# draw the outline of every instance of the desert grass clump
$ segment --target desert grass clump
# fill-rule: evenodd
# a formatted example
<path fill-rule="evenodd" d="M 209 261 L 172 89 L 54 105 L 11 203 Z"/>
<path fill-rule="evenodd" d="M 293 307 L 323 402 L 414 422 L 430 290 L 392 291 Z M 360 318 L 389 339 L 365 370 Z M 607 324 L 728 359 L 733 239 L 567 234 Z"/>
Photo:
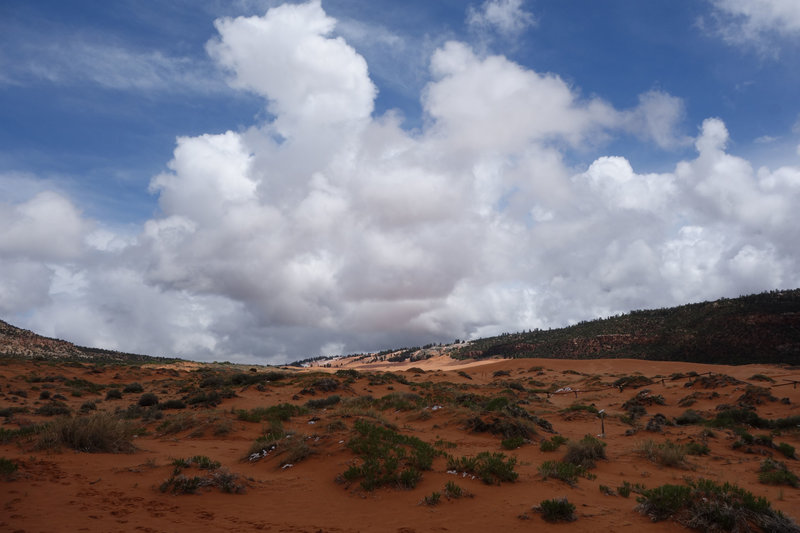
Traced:
<path fill-rule="evenodd" d="M 786 457 L 790 459 L 796 459 L 795 451 L 795 447 L 790 445 L 786 443 L 781 443 L 777 445 L 776 449 L 780 452 Z"/>
<path fill-rule="evenodd" d="M 566 453 L 563 461 L 577 465 L 587 469 L 594 468 L 596 460 L 607 458 L 605 452 L 606 443 L 591 435 L 586 434 L 580 441 L 573 441 L 568 443 Z"/>
<path fill-rule="evenodd" d="M 199 469 L 214 470 L 221 467 L 221 463 L 213 460 L 206 456 L 202 455 L 197 455 L 186 459 L 175 459 L 171 464 L 177 469 L 189 468 L 193 466 Z"/>
<path fill-rule="evenodd" d="M 12 460 L 8 459 L 4 457 L 0 457 L 0 478 L 9 479 L 13 476 L 18 469 L 18 465 Z"/>
<path fill-rule="evenodd" d="M 105 399 L 108 401 L 109 400 L 113 400 L 122 399 L 122 392 L 120 389 L 116 388 L 110 388 L 106 393 Z"/>
<path fill-rule="evenodd" d="M 472 494 L 458 485 L 452 481 L 448 481 L 445 485 L 444 491 L 444 495 L 449 499 L 459 499 L 463 497 L 472 497 Z"/>
<path fill-rule="evenodd" d="M 550 452 L 555 451 L 562 445 L 566 443 L 568 439 L 560 435 L 554 435 L 550 440 L 544 439 L 540 442 L 540 450 L 544 452 Z"/>
<path fill-rule="evenodd" d="M 783 462 L 774 460 L 770 458 L 767 458 L 762 461 L 759 471 L 759 481 L 764 484 L 777 485 L 787 485 L 796 488 L 800 487 L 800 481 L 797 475 L 790 471 Z"/>
<path fill-rule="evenodd" d="M 640 494 L 647 488 L 640 483 L 632 484 L 627 481 L 623 481 L 623 484 L 617 488 L 617 492 L 620 496 L 628 498 L 632 492 Z"/>
<path fill-rule="evenodd" d="M 147 407 L 154 406 L 158 405 L 158 397 L 153 393 L 144 393 L 139 399 L 137 404 L 142 407 Z"/>
<path fill-rule="evenodd" d="M 305 414 L 309 411 L 306 408 L 288 403 L 280 404 L 268 407 L 260 407 L 248 410 L 236 410 L 237 419 L 248 422 L 260 422 L 264 420 L 274 420 L 287 421 L 294 416 Z"/>
<path fill-rule="evenodd" d="M 705 420 L 701 413 L 695 410 L 688 409 L 683 413 L 674 419 L 677 425 L 696 425 L 701 424 L 705 422 Z"/>
<path fill-rule="evenodd" d="M 548 522 L 552 523 L 561 522 L 571 522 L 577 519 L 575 504 L 570 503 L 566 497 L 560 498 L 546 500 L 542 500 L 539 505 L 534 508 L 537 512 L 541 513 L 543 519 Z"/>
<path fill-rule="evenodd" d="M 544 480 L 551 478 L 557 479 L 566 483 L 571 486 L 576 486 L 579 476 L 587 477 L 591 476 L 584 467 L 571 463 L 560 461 L 554 461 L 550 460 L 542 463 L 539 467 L 538 471 Z"/>
<path fill-rule="evenodd" d="M 518 448 L 525 444 L 525 439 L 520 436 L 517 436 L 506 439 L 501 440 L 501 446 L 505 449 L 509 450 L 513 450 Z"/>
<path fill-rule="evenodd" d="M 43 428 L 39 434 L 37 449 L 55 449 L 65 446 L 79 451 L 93 453 L 132 453 L 135 449 L 132 441 L 134 434 L 134 429 L 130 422 L 118 418 L 108 413 L 98 413 L 88 416 L 68 417 L 60 418 Z"/>
<path fill-rule="evenodd" d="M 39 407 L 35 412 L 35 414 L 43 416 L 62 416 L 71 414 L 71 409 L 63 402 L 56 400 L 51 400 L 50 402 Z"/>
<path fill-rule="evenodd" d="M 161 435 L 167 435 L 179 433 L 197 426 L 201 423 L 197 416 L 191 413 L 185 413 L 185 412 L 169 416 L 164 418 L 162 422 L 157 426 L 156 431 Z"/>
<path fill-rule="evenodd" d="M 227 493 L 240 494 L 245 491 L 245 484 L 238 482 L 239 476 L 222 467 L 220 462 L 213 460 L 206 456 L 198 455 L 185 459 L 177 459 L 172 462 L 174 469 L 170 477 L 163 482 L 158 489 L 162 492 L 169 492 L 173 494 L 196 494 L 199 489 L 206 487 L 216 487 L 222 492 Z M 208 472 L 203 476 L 186 476 L 182 470 L 193 467 Z"/>
<path fill-rule="evenodd" d="M 689 481 L 687 485 L 665 485 L 643 491 L 642 496 L 637 499 L 639 503 L 636 510 L 656 521 L 671 519 L 686 527 L 702 531 L 761 531 L 765 533 L 799 533 L 800 529 L 791 519 L 780 512 L 772 509 L 770 503 L 764 498 L 758 497 L 734 484 L 719 484 L 710 480 L 700 479 L 696 481 Z"/>
<path fill-rule="evenodd" d="M 639 375 L 635 375 L 631 376 L 625 376 L 618 379 L 613 383 L 613 386 L 619 388 L 621 391 L 627 388 L 632 388 L 634 389 L 653 384 L 653 381 L 645 376 Z"/>
<path fill-rule="evenodd" d="M 710 454 L 710 449 L 707 444 L 700 442 L 693 441 L 686 444 L 684 449 L 685 449 L 686 454 L 698 456 Z"/>
<path fill-rule="evenodd" d="M 484 451 L 479 453 L 475 456 L 457 458 L 452 456 L 448 457 L 447 466 L 447 471 L 464 472 L 477 476 L 486 484 L 501 484 L 501 482 L 512 482 L 516 481 L 518 477 L 518 473 L 514 471 L 517 460 L 515 457 L 506 458 L 506 455 L 502 453 L 492 453 Z"/>
<path fill-rule="evenodd" d="M 670 467 L 686 467 L 685 457 L 687 452 L 685 446 L 673 442 L 669 440 L 661 443 L 657 443 L 649 439 L 640 443 L 635 451 L 640 455 L 653 462 L 660 465 Z"/>
<path fill-rule="evenodd" d="M 591 405 L 586 405 L 578 403 L 574 403 L 569 406 L 561 410 L 562 413 L 567 413 L 584 412 L 592 414 L 597 414 L 598 410 L 595 406 Z"/>
<path fill-rule="evenodd" d="M 359 480 L 363 490 L 371 491 L 382 486 L 394 486 L 402 488 L 414 488 L 421 478 L 421 471 L 431 470 L 434 457 L 439 454 L 434 447 L 417 438 L 403 435 L 394 430 L 363 420 L 357 420 L 354 424 L 354 435 L 346 445 L 361 458 L 361 463 L 352 465 L 342 474 L 343 480 L 351 482 Z"/>
<path fill-rule="evenodd" d="M 341 397 L 338 395 L 332 395 L 326 398 L 314 399 L 309 400 L 306 404 L 306 407 L 310 409 L 320 409 L 330 407 L 337 404 L 341 402 Z"/>
<path fill-rule="evenodd" d="M 441 493 L 435 491 L 430 495 L 424 497 L 421 503 L 425 505 L 431 506 L 435 506 L 439 504 L 441 499 Z"/>
<path fill-rule="evenodd" d="M 126 384 L 123 388 L 122 393 L 139 393 L 143 392 L 143 386 L 137 382 Z"/>

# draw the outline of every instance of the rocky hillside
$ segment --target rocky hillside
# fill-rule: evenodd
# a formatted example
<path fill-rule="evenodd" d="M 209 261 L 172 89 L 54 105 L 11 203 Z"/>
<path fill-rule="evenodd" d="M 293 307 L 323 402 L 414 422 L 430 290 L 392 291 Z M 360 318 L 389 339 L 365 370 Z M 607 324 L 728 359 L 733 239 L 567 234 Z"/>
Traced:
<path fill-rule="evenodd" d="M 40 336 L 30 331 L 16 327 L 0 320 L 0 355 L 19 357 L 32 359 L 69 360 L 108 362 L 133 362 L 140 363 L 160 361 L 165 359 L 143 355 L 124 353 L 110 350 L 82 347 L 66 341 Z"/>
<path fill-rule="evenodd" d="M 566 328 L 508 334 L 472 341 L 453 353 L 456 358 L 485 358 L 497 356 L 509 358 L 532 357 L 559 358 L 635 358 L 653 360 L 667 360 L 725 364 L 774 363 L 800 364 L 800 288 L 687 305 L 672 308 L 632 312 L 624 315 L 585 322 Z"/>

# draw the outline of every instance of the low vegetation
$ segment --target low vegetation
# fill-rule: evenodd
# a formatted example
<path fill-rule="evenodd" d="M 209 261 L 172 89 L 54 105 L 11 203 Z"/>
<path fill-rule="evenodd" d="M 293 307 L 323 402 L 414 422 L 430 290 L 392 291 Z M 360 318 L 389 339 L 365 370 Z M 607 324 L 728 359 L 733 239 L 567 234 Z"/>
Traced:
<path fill-rule="evenodd" d="M 131 453 L 136 450 L 132 441 L 134 433 L 134 428 L 129 421 L 121 419 L 105 412 L 85 416 L 65 417 L 57 419 L 51 424 L 42 427 L 38 435 L 37 448 L 49 450 L 58 449 L 64 446 L 81 452 L 100 453 Z"/>
<path fill-rule="evenodd" d="M 535 510 L 541 514 L 544 520 L 551 523 L 562 522 L 571 522 L 576 520 L 577 518 L 575 505 L 569 502 L 567 498 L 542 500 Z"/>
<path fill-rule="evenodd" d="M 448 457 L 447 466 L 447 470 L 452 472 L 465 473 L 474 475 L 487 484 L 499 484 L 502 482 L 513 482 L 517 480 L 518 474 L 514 469 L 517 461 L 515 457 L 507 458 L 505 454 L 501 453 L 493 453 L 484 451 L 479 453 L 475 456 L 466 456 L 458 458 L 452 456 Z"/>
<path fill-rule="evenodd" d="M 415 437 L 403 435 L 394 430 L 363 420 L 357 420 L 354 425 L 355 434 L 346 445 L 360 458 L 360 463 L 351 465 L 342 475 L 342 479 L 348 482 L 359 481 L 362 489 L 370 491 L 383 486 L 392 486 L 400 488 L 414 488 L 422 477 L 422 471 L 430 470 L 434 459 L 438 453 L 435 448 Z"/>
<path fill-rule="evenodd" d="M 666 485 L 642 491 L 642 495 L 638 499 L 637 510 L 648 516 L 654 521 L 673 520 L 689 528 L 701 531 L 760 531 L 766 533 L 798 533 L 800 529 L 791 519 L 780 512 L 772 509 L 770 504 L 765 498 L 757 497 L 736 485 L 727 483 L 721 484 L 709 480 L 701 479 L 696 481 L 690 481 L 685 485 Z"/>

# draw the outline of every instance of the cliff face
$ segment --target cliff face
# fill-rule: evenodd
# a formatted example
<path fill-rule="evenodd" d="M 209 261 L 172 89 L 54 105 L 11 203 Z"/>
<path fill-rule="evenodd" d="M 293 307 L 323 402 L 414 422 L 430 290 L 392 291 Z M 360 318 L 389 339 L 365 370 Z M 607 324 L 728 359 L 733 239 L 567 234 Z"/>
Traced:
<path fill-rule="evenodd" d="M 104 361 L 129 362 L 142 362 L 153 361 L 162 359 L 147 356 L 93 348 L 81 347 L 67 341 L 41 336 L 27 330 L 19 328 L 0 320 L 0 355 L 36 359 L 61 360 Z"/>

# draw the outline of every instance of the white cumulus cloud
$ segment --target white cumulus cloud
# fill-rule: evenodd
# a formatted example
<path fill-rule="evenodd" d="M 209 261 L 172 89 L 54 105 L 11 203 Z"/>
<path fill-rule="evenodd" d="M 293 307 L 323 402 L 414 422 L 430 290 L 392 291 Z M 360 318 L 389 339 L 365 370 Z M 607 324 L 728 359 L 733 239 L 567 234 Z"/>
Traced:
<path fill-rule="evenodd" d="M 219 19 L 208 49 L 235 87 L 261 96 L 270 115 L 247 128 L 178 138 L 166 171 L 153 177 L 149 190 L 158 195 L 160 209 L 135 236 L 118 235 L 83 216 L 66 196 L 33 188 L 30 195 L 0 203 L 0 310 L 49 335 L 66 336 L 82 344 L 203 359 L 282 361 L 291 358 L 464 338 L 529 328 L 557 326 L 594 316 L 800 284 L 800 230 L 793 220 L 800 203 L 800 167 L 758 168 L 728 151 L 729 132 L 721 119 L 706 119 L 694 140 L 697 155 L 657 174 L 638 169 L 622 155 L 607 155 L 582 165 L 569 161 L 576 150 L 602 146 L 603 139 L 630 133 L 666 149 L 684 145 L 682 101 L 662 91 L 645 92 L 634 109 L 618 109 L 600 97 L 586 98 L 557 74 L 536 72 L 499 55 L 483 55 L 465 43 L 449 41 L 432 53 L 429 82 L 421 95 L 425 123 L 416 131 L 405 130 L 397 113 L 374 114 L 376 92 L 365 59 L 333 31 L 336 22 L 314 1 L 272 8 L 262 16 Z"/>

